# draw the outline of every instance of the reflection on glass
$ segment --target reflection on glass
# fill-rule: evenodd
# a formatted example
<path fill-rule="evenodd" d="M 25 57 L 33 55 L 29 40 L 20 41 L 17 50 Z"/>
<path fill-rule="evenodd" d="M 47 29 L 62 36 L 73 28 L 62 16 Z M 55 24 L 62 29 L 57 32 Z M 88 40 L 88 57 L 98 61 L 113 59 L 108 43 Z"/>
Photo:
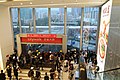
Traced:
<path fill-rule="evenodd" d="M 63 34 L 64 32 L 64 8 L 51 8 L 51 33 L 56 34 Z"/>
<path fill-rule="evenodd" d="M 17 47 L 16 40 L 16 34 L 19 34 L 20 32 L 20 28 L 18 24 L 18 9 L 16 8 L 11 8 L 11 13 L 12 19 L 12 23 L 14 35 L 14 46 Z"/>
<path fill-rule="evenodd" d="M 67 8 L 67 35 L 68 41 L 67 46 L 68 44 L 68 49 L 73 48 L 78 48 L 79 51 L 80 45 L 80 28 L 81 14 L 81 8 Z"/>
<path fill-rule="evenodd" d="M 34 33 L 33 20 L 32 12 L 32 8 L 20 8 L 20 15 L 21 21 L 22 33 Z"/>
<path fill-rule="evenodd" d="M 42 34 L 49 33 L 48 28 L 48 8 L 35 8 L 35 12 L 36 20 L 36 32 L 38 33 L 42 33 L 40 34 L 44 33 Z"/>
<path fill-rule="evenodd" d="M 83 40 L 83 50 L 89 50 L 92 51 L 90 50 L 95 51 L 96 49 L 96 40 L 97 28 L 98 22 L 99 8 L 95 8 L 97 7 L 93 8 L 84 8 L 84 19 L 83 34 L 83 38 L 82 36 Z"/>

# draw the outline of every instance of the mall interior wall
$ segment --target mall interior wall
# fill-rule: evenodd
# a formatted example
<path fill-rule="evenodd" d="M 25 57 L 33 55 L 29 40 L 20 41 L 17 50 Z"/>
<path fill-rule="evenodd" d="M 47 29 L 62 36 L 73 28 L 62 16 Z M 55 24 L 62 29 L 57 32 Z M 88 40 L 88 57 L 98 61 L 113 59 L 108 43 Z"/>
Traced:
<path fill-rule="evenodd" d="M 111 69 L 115 68 L 120 67 L 120 6 L 113 6 L 112 8 L 111 17 L 110 26 L 108 40 L 108 47 L 107 51 L 106 62 L 105 69 L 107 70 L 113 68 Z"/>
<path fill-rule="evenodd" d="M 6 56 L 7 55 L 9 55 L 13 53 L 13 48 L 14 50 L 13 46 L 14 48 L 13 41 L 14 43 L 13 38 L 13 34 L 11 24 L 10 15 L 9 8 L 7 7 L 1 6 L 0 9 L 0 42 L 1 50 L 0 48 L 1 52 L 0 50 L 1 54 L 1 57 L 3 58 L 1 58 L 3 62 L 3 65 L 2 70 L 4 66 L 5 69 L 7 59 Z"/>

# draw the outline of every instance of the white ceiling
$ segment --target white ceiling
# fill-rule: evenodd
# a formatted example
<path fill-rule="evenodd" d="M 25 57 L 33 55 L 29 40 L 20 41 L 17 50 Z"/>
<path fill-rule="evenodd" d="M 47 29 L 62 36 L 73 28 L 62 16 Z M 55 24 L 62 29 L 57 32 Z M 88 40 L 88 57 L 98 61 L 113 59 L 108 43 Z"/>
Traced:
<path fill-rule="evenodd" d="M 0 2 L 0 6 L 4 6 L 15 7 L 84 7 L 95 6 L 99 6 L 106 2 L 106 0 L 6 0 L 8 1 L 4 0 L 0 0 L 1 1 L 7 1 L 5 2 Z M 120 5 L 120 0 L 113 0 L 113 5 Z"/>
<path fill-rule="evenodd" d="M 12 7 L 78 7 L 93 6 L 99 6 L 103 4 L 103 3 L 107 1 L 105 0 L 7 0 L 7 2 L 0 2 L 0 5 Z M 1 0 L 4 1 L 6 0 Z"/>

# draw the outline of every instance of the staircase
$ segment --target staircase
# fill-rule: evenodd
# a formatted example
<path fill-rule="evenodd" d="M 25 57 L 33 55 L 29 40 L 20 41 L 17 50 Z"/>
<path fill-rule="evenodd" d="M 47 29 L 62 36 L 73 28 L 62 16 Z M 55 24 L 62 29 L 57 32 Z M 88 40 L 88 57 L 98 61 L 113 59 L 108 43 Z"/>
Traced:
<path fill-rule="evenodd" d="M 29 69 L 23 69 L 22 70 L 21 69 L 22 73 L 19 72 L 18 75 L 18 79 L 22 80 L 32 80 L 30 79 L 32 78 L 28 77 L 28 73 Z M 50 79 L 50 72 L 49 72 L 51 68 L 44 68 L 44 70 L 40 70 L 41 76 L 40 80 L 44 80 L 45 73 L 47 72 L 47 74 L 49 77 Z M 13 71 L 12 72 L 12 80 L 15 80 L 15 77 Z M 5 73 L 6 75 L 6 80 L 9 80 L 8 76 L 7 78 L 7 73 Z M 37 71 L 34 70 L 34 76 L 36 73 L 35 72 Z M 58 74 L 56 70 L 55 72 L 57 74 Z M 57 78 L 54 80 L 59 80 Z M 22 79 L 20 79 L 20 78 L 21 78 Z"/>

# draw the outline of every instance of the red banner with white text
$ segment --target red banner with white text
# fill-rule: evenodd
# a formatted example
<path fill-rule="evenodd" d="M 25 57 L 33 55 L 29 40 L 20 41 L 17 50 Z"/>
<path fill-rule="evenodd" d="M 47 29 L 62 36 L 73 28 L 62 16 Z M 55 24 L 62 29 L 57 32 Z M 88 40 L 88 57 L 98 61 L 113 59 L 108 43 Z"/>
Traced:
<path fill-rule="evenodd" d="M 45 38 L 33 37 L 21 37 L 21 42 L 30 43 L 49 43 L 58 44 L 62 44 L 62 38 Z"/>

